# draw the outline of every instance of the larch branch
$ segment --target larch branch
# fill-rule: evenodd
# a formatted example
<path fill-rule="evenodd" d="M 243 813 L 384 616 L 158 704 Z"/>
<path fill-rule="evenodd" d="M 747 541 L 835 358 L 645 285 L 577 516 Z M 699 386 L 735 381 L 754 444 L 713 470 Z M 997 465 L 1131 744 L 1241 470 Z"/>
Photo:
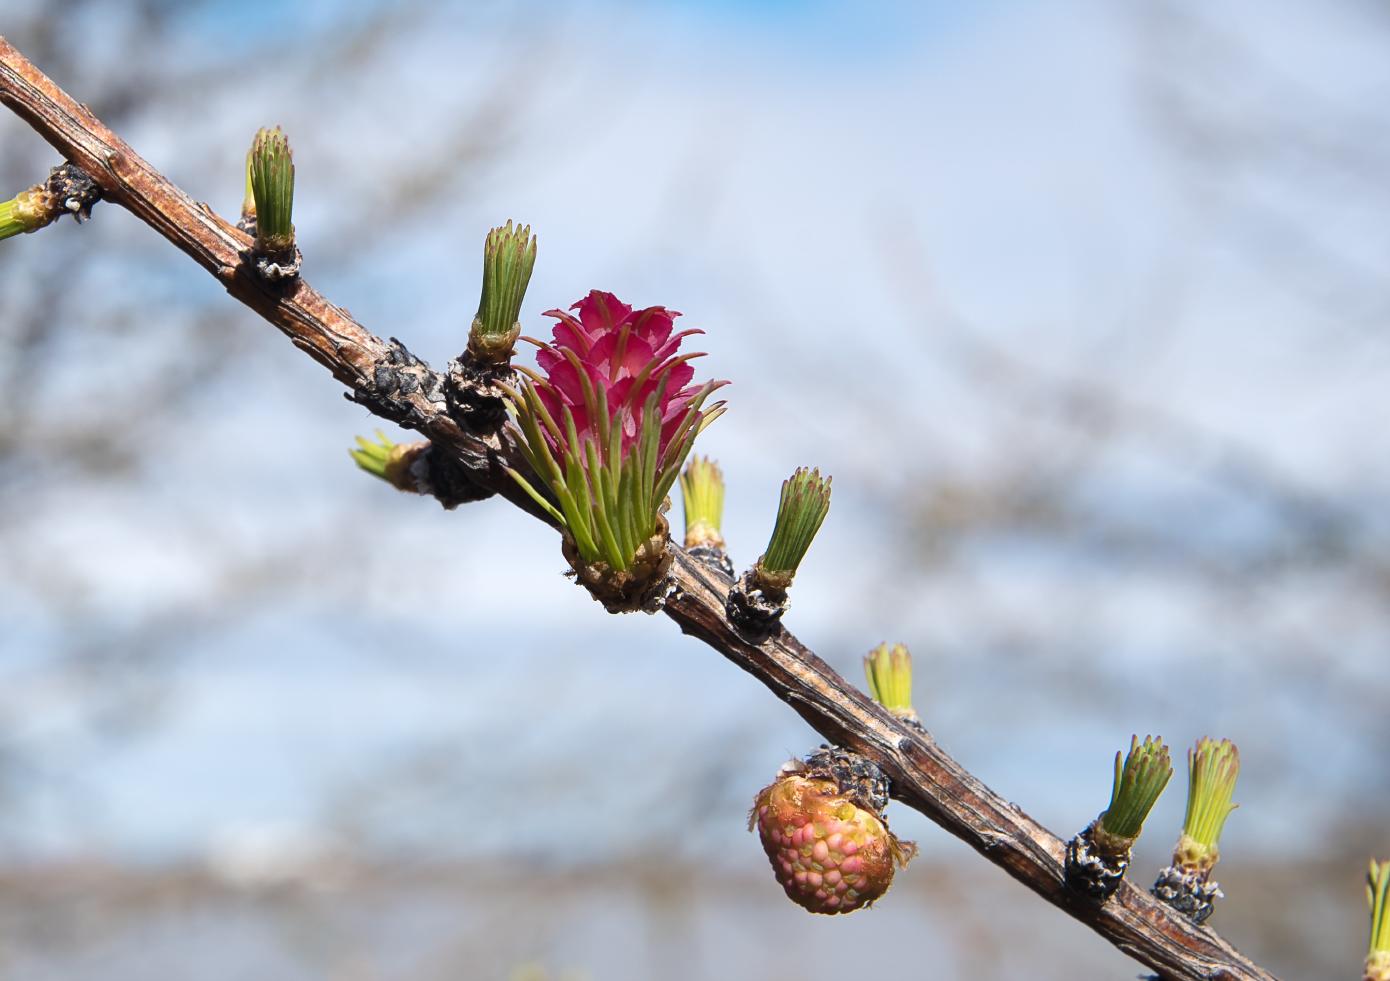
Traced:
<path fill-rule="evenodd" d="M 926 735 L 905 726 L 846 681 L 784 629 L 758 644 L 747 639 L 726 620 L 724 599 L 733 582 L 672 544 L 677 588 L 664 610 L 681 627 L 763 682 L 827 739 L 873 759 L 892 779 L 892 796 L 928 816 L 1023 884 L 1165 978 L 1186 981 L 1275 981 L 1211 930 L 1197 925 L 1127 882 L 1102 906 L 1072 893 L 1064 884 L 1065 842 L 969 774 Z M 99 185 L 106 200 L 125 207 L 208 270 L 236 298 L 278 328 L 352 391 L 350 397 L 380 416 L 421 433 L 478 488 L 477 498 L 496 493 L 539 519 L 553 523 L 504 471 L 507 465 L 525 471 L 524 462 L 506 435 L 483 437 L 464 429 L 447 413 L 441 377 L 394 340 L 382 341 L 304 282 L 297 279 L 282 292 L 262 285 L 251 267 L 251 238 L 176 187 L 0 37 L 0 100 Z"/>

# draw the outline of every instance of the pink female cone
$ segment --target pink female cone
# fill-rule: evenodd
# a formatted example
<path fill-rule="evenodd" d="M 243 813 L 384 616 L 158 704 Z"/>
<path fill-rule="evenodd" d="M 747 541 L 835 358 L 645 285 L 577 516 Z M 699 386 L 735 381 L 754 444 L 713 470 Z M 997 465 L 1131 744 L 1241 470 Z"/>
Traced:
<path fill-rule="evenodd" d="M 750 830 L 755 824 L 775 875 L 793 901 L 812 912 L 830 915 L 861 909 L 881 897 L 891 884 L 896 865 L 904 865 L 917 851 L 913 843 L 900 843 L 877 814 L 855 804 L 834 779 L 808 776 L 791 765 L 805 769 L 797 760 L 783 769 L 777 780 L 757 796 L 750 818 Z"/>

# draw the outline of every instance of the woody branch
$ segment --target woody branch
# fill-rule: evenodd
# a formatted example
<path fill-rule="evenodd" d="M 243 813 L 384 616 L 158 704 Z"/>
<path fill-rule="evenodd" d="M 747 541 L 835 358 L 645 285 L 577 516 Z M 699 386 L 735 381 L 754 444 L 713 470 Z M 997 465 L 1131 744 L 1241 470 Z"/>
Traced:
<path fill-rule="evenodd" d="M 874 760 L 891 779 L 891 795 L 930 818 L 1023 884 L 1165 978 L 1189 980 L 1272 981 L 1272 976 L 1248 960 L 1210 929 L 1200 926 L 1126 882 L 1102 905 L 1086 899 L 1065 886 L 1065 842 L 968 773 L 921 731 L 902 722 L 857 690 L 782 627 L 756 643 L 727 620 L 725 600 L 734 581 L 671 544 L 675 589 L 663 609 L 687 634 L 697 637 L 761 681 L 827 739 Z M 496 495 L 553 526 L 555 520 L 511 479 L 507 469 L 530 469 L 506 430 L 482 436 L 457 422 L 447 411 L 443 378 L 394 339 L 383 341 L 299 278 L 277 287 L 255 275 L 251 237 L 173 185 L 87 110 L 59 88 L 4 39 L 0 37 L 0 100 L 99 186 L 103 199 L 126 208 L 204 267 L 237 299 L 282 331 L 350 390 L 348 397 L 380 416 L 416 431 L 431 443 L 432 488 L 447 507 Z"/>

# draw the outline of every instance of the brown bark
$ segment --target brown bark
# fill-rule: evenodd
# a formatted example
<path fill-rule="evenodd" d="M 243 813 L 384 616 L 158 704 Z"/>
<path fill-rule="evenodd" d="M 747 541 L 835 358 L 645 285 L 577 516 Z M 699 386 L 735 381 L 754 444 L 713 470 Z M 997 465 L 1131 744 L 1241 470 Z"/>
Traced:
<path fill-rule="evenodd" d="M 931 737 L 904 725 L 838 675 L 783 628 L 758 644 L 746 638 L 726 620 L 725 600 L 733 581 L 672 544 L 677 591 L 664 607 L 685 633 L 698 637 L 766 685 L 827 739 L 871 758 L 891 777 L 893 797 L 927 815 L 1028 887 L 1164 977 L 1186 981 L 1273 981 L 1272 976 L 1247 960 L 1210 929 L 1198 926 L 1127 882 L 1103 906 L 1084 899 L 1064 886 L 1065 842 L 978 781 L 935 745 Z M 99 184 L 106 199 L 127 208 L 217 277 L 230 293 L 273 324 L 353 391 L 350 397 L 377 414 L 423 434 L 455 461 L 469 481 L 554 524 L 505 472 L 505 466 L 527 469 L 506 433 L 484 437 L 467 430 L 448 414 L 442 377 L 412 356 L 397 340 L 382 341 L 300 279 L 281 291 L 265 286 L 253 272 L 250 237 L 188 197 L 0 38 L 0 100 Z"/>

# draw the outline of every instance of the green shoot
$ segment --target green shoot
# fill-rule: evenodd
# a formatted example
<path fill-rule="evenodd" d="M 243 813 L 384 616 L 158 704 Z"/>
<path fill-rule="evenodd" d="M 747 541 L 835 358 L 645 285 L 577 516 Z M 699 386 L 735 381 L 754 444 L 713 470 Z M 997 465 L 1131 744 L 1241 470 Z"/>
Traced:
<path fill-rule="evenodd" d="M 425 441 L 399 444 L 393 442 L 377 429 L 377 443 L 359 436 L 355 437 L 358 447 L 348 452 L 360 469 L 385 481 L 400 490 L 418 492 L 416 481 L 410 470 L 421 452 L 431 444 Z"/>
<path fill-rule="evenodd" d="M 759 562 L 762 570 L 791 581 L 829 511 L 832 478 L 821 478 L 818 470 L 799 469 L 783 484 L 776 523 L 766 552 Z"/>
<path fill-rule="evenodd" d="M 885 707 L 894 717 L 916 719 L 917 715 L 912 703 L 912 659 L 906 645 L 883 643 L 864 657 L 865 671 L 872 697 Z"/>
<path fill-rule="evenodd" d="M 511 335 L 505 343 L 508 351 L 515 336 L 521 306 L 532 274 L 537 252 L 537 239 L 531 235 L 529 226 L 514 226 L 510 219 L 505 226 L 492 229 L 485 238 L 484 269 L 480 302 L 473 324 L 473 332 L 484 338 L 499 338 Z"/>
<path fill-rule="evenodd" d="M 16 201 L 12 200 L 0 203 L 0 240 L 31 231 L 20 215 L 16 215 L 15 210 Z"/>
<path fill-rule="evenodd" d="M 0 240 L 21 234 L 32 232 L 49 224 L 61 214 L 61 210 L 45 206 L 47 198 L 44 185 L 40 184 L 0 204 Z"/>
<path fill-rule="evenodd" d="M 1240 764 L 1238 748 L 1229 740 L 1224 738 L 1219 743 L 1205 736 L 1188 752 L 1189 772 L 1189 791 L 1183 832 L 1174 856 L 1174 864 L 1184 868 L 1210 869 L 1219 859 L 1219 843 L 1227 818 L 1238 805 L 1232 803 L 1231 799 L 1239 773 Z"/>
<path fill-rule="evenodd" d="M 1121 763 L 1121 753 L 1116 753 L 1112 797 L 1109 807 L 1100 817 L 1100 825 L 1108 835 L 1132 841 L 1140 836 L 1144 822 L 1167 785 L 1173 773 L 1168 748 L 1159 737 L 1147 736 L 1141 745 L 1135 734 L 1128 753 Z"/>
<path fill-rule="evenodd" d="M 691 459 L 680 478 L 685 520 L 685 544 L 687 548 L 707 543 L 723 547 L 724 542 L 721 532 L 721 527 L 725 488 L 722 472 L 717 463 L 705 457 Z"/>
<path fill-rule="evenodd" d="M 257 247 L 263 254 L 273 254 L 285 251 L 294 245 L 295 236 L 292 218 L 295 172 L 291 147 L 278 126 L 274 130 L 260 129 L 252 143 L 249 176 L 257 223 Z"/>
<path fill-rule="evenodd" d="M 1367 878 L 1367 896 L 1371 917 L 1371 928 L 1369 950 L 1365 977 L 1371 981 L 1383 981 L 1390 978 L 1390 860 L 1378 863 L 1372 858 Z"/>

